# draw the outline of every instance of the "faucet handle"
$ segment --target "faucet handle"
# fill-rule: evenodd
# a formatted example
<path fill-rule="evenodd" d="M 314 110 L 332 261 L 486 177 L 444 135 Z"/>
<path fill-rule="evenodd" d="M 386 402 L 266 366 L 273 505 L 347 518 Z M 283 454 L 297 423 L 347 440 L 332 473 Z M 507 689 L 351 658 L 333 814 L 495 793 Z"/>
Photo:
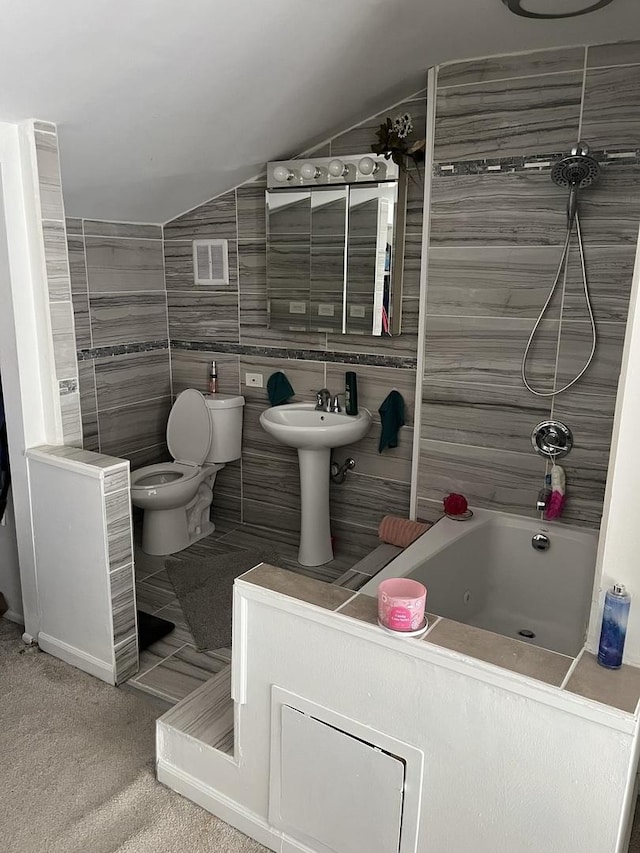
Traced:
<path fill-rule="evenodd" d="M 331 394 L 327 388 L 324 388 L 316 392 L 316 409 L 328 411 L 331 399 Z"/>
<path fill-rule="evenodd" d="M 342 410 L 340 404 L 339 397 L 344 395 L 337 393 L 333 398 L 331 404 L 331 411 L 335 413 L 340 413 Z"/>

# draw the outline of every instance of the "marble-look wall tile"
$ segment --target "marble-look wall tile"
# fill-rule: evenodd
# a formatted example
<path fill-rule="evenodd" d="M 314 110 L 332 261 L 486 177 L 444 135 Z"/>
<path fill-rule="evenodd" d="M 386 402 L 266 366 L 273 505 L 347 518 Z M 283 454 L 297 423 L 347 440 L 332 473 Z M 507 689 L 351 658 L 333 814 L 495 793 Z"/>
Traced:
<path fill-rule="evenodd" d="M 89 294 L 134 291 L 163 291 L 165 287 L 162 243 L 157 240 L 145 240 L 126 238 L 85 236 L 85 246 Z"/>
<path fill-rule="evenodd" d="M 427 318 L 424 373 L 425 379 L 434 380 L 521 387 L 521 360 L 533 323 L 529 320 L 482 317 L 457 317 L 432 315 Z M 542 321 L 526 362 L 528 379 L 545 390 L 553 390 L 551 384 L 555 367 L 559 325 L 557 321 Z"/>
<path fill-rule="evenodd" d="M 240 342 L 244 345 L 262 347 L 280 347 L 322 350 L 326 349 L 326 332 L 299 332 L 268 327 L 266 284 L 263 290 L 241 290 L 240 297 Z"/>
<path fill-rule="evenodd" d="M 541 421 L 550 418 L 552 401 L 531 395 L 524 387 L 480 384 L 474 385 L 445 382 L 424 381 L 423 390 L 421 437 L 425 439 L 526 453 L 531 451 L 530 433 L 534 426 Z"/>
<path fill-rule="evenodd" d="M 93 341 L 94 346 L 110 346 L 138 341 L 167 339 L 167 309 L 165 293 L 150 293 L 106 294 L 92 294 L 90 301 L 90 307 Z"/>
<path fill-rule="evenodd" d="M 68 394 L 60 395 L 60 402 L 62 422 L 63 441 L 65 445 L 79 447 L 83 447 L 83 434 L 81 418 L 80 396 L 77 392 Z"/>
<path fill-rule="evenodd" d="M 107 494 L 123 490 L 129 490 L 130 486 L 129 469 L 124 465 L 120 465 L 111 468 L 105 471 L 104 480 L 104 493 Z"/>
<path fill-rule="evenodd" d="M 628 314 L 635 255 L 635 245 L 626 245 L 610 247 L 586 244 L 585 249 L 585 258 L 588 275 L 589 292 L 596 323 L 607 321 L 626 323 Z M 571 320 L 587 320 L 588 316 L 584 295 L 582 274 L 578 249 L 574 246 L 570 252 L 568 272 L 563 306 L 564 318 Z"/>
<path fill-rule="evenodd" d="M 583 75 L 581 70 L 575 73 L 547 74 L 543 77 L 526 77 L 444 89 L 438 93 L 436 130 L 434 145 L 434 159 L 437 163 L 533 154 L 540 152 L 564 150 L 567 144 L 577 138 L 580 115 Z"/>
<path fill-rule="evenodd" d="M 244 408 L 243 427 L 243 438 L 242 442 L 243 454 L 247 452 L 263 456 L 270 456 L 278 458 L 287 458 L 291 460 L 297 460 L 297 452 L 295 448 L 289 447 L 278 442 L 263 429 L 259 420 L 261 414 L 269 406 L 268 402 L 263 403 L 247 402 Z"/>
<path fill-rule="evenodd" d="M 174 349 L 171 354 L 171 362 L 173 393 L 175 397 L 182 391 L 188 388 L 194 388 L 204 393 L 208 390 L 209 375 L 212 361 L 216 361 L 218 392 L 226 394 L 240 394 L 239 356 L 235 354 L 221 353 L 214 351 L 190 351 Z"/>
<path fill-rule="evenodd" d="M 346 334 L 327 334 L 327 349 L 346 352 L 368 353 L 382 355 L 386 354 L 390 356 L 415 357 L 417 350 L 417 335 L 419 311 L 419 299 L 405 298 L 402 303 L 401 334 L 396 336 L 383 336 L 375 337 L 370 335 Z"/>
<path fill-rule="evenodd" d="M 640 141 L 640 64 L 633 66 L 592 69 L 587 71 L 585 87 L 584 104 L 581 134 L 589 143 L 592 149 L 597 150 L 612 147 L 620 149 L 627 146 L 632 150 L 637 149 Z"/>
<path fill-rule="evenodd" d="M 624 341 L 625 325 L 620 323 L 599 323 L 597 329 L 597 345 L 593 361 L 580 381 L 579 390 L 585 394 L 616 395 Z M 557 374 L 558 387 L 562 387 L 569 382 L 577 375 L 588 360 L 592 345 L 591 326 L 586 322 L 563 321 L 562 325 L 558 355 Z"/>
<path fill-rule="evenodd" d="M 91 332 L 89 301 L 87 294 L 78 292 L 72 294 L 72 303 L 75 331 L 75 344 L 77 350 L 90 349 L 93 343 Z"/>
<path fill-rule="evenodd" d="M 77 235 L 82 236 L 83 230 L 82 219 L 73 217 L 65 217 L 65 225 L 68 238 L 71 235 Z"/>
<path fill-rule="evenodd" d="M 125 640 L 114 648 L 115 668 L 115 678 L 116 684 L 122 684 L 137 673 L 139 667 L 138 646 L 138 638 L 137 633 L 133 633 Z"/>
<path fill-rule="evenodd" d="M 562 247 L 534 246 L 529 247 L 509 246 L 475 246 L 431 247 L 429 254 L 428 279 L 428 311 L 434 315 L 479 316 L 513 318 L 536 318 L 547 297 L 555 276 L 562 252 Z M 552 310 L 546 312 L 545 319 L 559 319 L 560 292 Z"/>
<path fill-rule="evenodd" d="M 402 292 L 405 299 L 411 298 L 418 299 L 420 295 L 420 279 L 422 248 L 422 234 L 420 232 L 405 235 L 405 243 L 404 262 L 402 286 Z"/>
<path fill-rule="evenodd" d="M 452 86 L 526 77 L 536 75 L 563 72 L 579 71 L 584 67 L 585 47 L 555 49 L 525 53 L 509 54 L 446 64 L 438 67 L 438 87 Z"/>
<path fill-rule="evenodd" d="M 574 443 L 570 454 L 561 464 L 569 462 L 580 468 L 595 467 L 605 471 L 608 465 L 616 399 L 615 395 L 600 395 L 596 397 L 581 390 L 581 384 L 578 384 L 554 399 L 552 417 L 567 425 L 572 431 Z"/>
<path fill-rule="evenodd" d="M 130 498 L 129 489 L 105 495 L 105 505 L 107 538 L 110 572 L 132 562 L 132 546 Z"/>
<path fill-rule="evenodd" d="M 69 264 L 71 287 L 72 294 L 79 293 L 86 295 L 88 291 L 84 238 L 80 235 L 67 233 L 67 245 Z"/>
<path fill-rule="evenodd" d="M 443 498 L 441 498 L 434 500 L 418 497 L 417 504 L 417 510 L 416 519 L 422 521 L 428 521 L 434 523 L 443 517 Z"/>
<path fill-rule="evenodd" d="M 171 392 L 171 383 L 169 353 L 167 349 L 147 352 L 128 354 L 95 361 L 95 369 L 98 410 L 124 406 L 143 400 L 169 396 Z"/>
<path fill-rule="evenodd" d="M 64 221 L 64 215 L 59 164 L 57 134 L 37 131 L 34 133 L 35 141 L 41 211 L 42 219 Z"/>
<path fill-rule="evenodd" d="M 300 499 L 299 468 L 297 459 L 259 456 L 244 452 L 242 466 L 242 492 L 243 500 L 254 500 L 299 511 L 300 507 Z"/>
<path fill-rule="evenodd" d="M 409 426 L 404 426 L 399 430 L 398 439 L 398 446 L 394 448 L 385 448 L 382 453 L 378 452 L 381 430 L 380 419 L 378 413 L 372 410 L 372 425 L 367 435 L 356 443 L 340 447 L 333 451 L 332 458 L 341 465 L 348 456 L 354 458 L 356 462 L 355 472 L 375 477 L 410 483 L 411 479 L 413 428 Z"/>
<path fill-rule="evenodd" d="M 535 503 L 539 491 L 544 485 L 545 461 L 532 452 L 527 454 L 423 439 L 421 443 L 418 494 L 421 498 L 439 502 L 451 492 L 464 494 L 471 505 L 532 517 L 536 516 Z"/>
<path fill-rule="evenodd" d="M 249 292 L 264 293 L 266 299 L 266 239 L 242 239 L 238 241 L 238 271 L 241 296 Z M 241 311 L 243 306 L 241 300 Z"/>
<path fill-rule="evenodd" d="M 588 48 L 587 59 L 587 67 L 590 68 L 636 64 L 640 64 L 640 41 L 632 41 L 598 45 L 593 45 Z"/>
<path fill-rule="evenodd" d="M 640 167 L 629 165 L 608 165 L 601 170 L 597 181 L 580 196 L 580 220 L 586 252 L 593 245 L 626 245 L 635 247 L 638 239 L 638 224 L 640 220 Z"/>
<path fill-rule="evenodd" d="M 98 417 L 101 452 L 122 458 L 133 452 L 154 446 L 164 444 L 168 417 L 171 406 L 171 398 L 153 399 L 123 407 L 99 411 Z"/>
<path fill-rule="evenodd" d="M 83 446 L 85 450 L 97 452 L 100 450 L 97 410 L 94 364 L 93 359 L 79 362 L 78 368 L 83 439 Z"/>
<path fill-rule="evenodd" d="M 229 525 L 240 525 L 242 522 L 242 501 L 239 495 L 233 496 L 214 489 L 214 494 L 211 512 L 211 519 L 218 529 L 225 528 Z"/>
<path fill-rule="evenodd" d="M 83 233 L 88 236 L 115 237 L 162 240 L 162 226 L 157 224 L 114 222 L 84 219 L 83 222 Z"/>
<path fill-rule="evenodd" d="M 109 579 L 114 645 L 117 646 L 133 633 L 136 629 L 136 623 L 134 581 L 133 566 L 130 564 L 109 573 Z"/>
<path fill-rule="evenodd" d="M 49 301 L 68 301 L 71 297 L 70 275 L 64 224 L 65 223 L 43 220 L 43 231 L 46 273 L 48 285 Z"/>
<path fill-rule="evenodd" d="M 378 478 L 350 471 L 343 484 L 331 484 L 331 517 L 346 523 L 376 529 L 384 516 L 388 514 L 408 518 L 409 508 L 409 483 Z"/>
<path fill-rule="evenodd" d="M 552 183 L 547 173 L 516 172 L 512 173 L 491 173 L 433 178 L 432 185 L 431 246 L 467 246 L 484 245 L 511 246 L 562 245 L 566 234 L 566 193 Z"/>
<path fill-rule="evenodd" d="M 167 290 L 187 290 L 197 292 L 205 292 L 235 289 L 237 284 L 237 246 L 235 240 L 227 240 L 229 285 L 199 285 L 194 282 L 193 249 L 192 241 L 180 241 L 165 241 L 164 248 L 164 256 L 166 283 Z"/>
<path fill-rule="evenodd" d="M 71 301 L 64 302 L 50 302 L 50 310 L 56 372 L 58 379 L 63 379 L 77 376 L 77 367 L 73 312 Z"/>
<path fill-rule="evenodd" d="M 144 447 L 138 450 L 124 450 L 118 453 L 120 458 L 129 460 L 131 471 L 150 465 L 171 461 L 173 461 L 164 439 L 162 442 Z"/>
<path fill-rule="evenodd" d="M 35 120 L 33 123 L 34 130 L 46 132 L 55 134 L 57 129 L 55 124 L 51 122 L 39 120 Z"/>
<path fill-rule="evenodd" d="M 212 343 L 239 343 L 238 296 L 236 289 L 228 291 L 204 291 L 200 292 L 184 291 L 168 291 L 167 296 L 169 323 L 169 334 L 171 339 L 194 341 L 212 341 Z"/>
<path fill-rule="evenodd" d="M 238 238 L 264 238 L 266 233 L 266 209 L 265 198 L 266 182 L 246 184 L 236 189 L 237 201 L 237 214 Z"/>
<path fill-rule="evenodd" d="M 164 226 L 164 240 L 181 239 L 185 240 L 202 239 L 237 239 L 235 190 L 231 190 L 223 195 L 209 201 L 171 221 Z"/>

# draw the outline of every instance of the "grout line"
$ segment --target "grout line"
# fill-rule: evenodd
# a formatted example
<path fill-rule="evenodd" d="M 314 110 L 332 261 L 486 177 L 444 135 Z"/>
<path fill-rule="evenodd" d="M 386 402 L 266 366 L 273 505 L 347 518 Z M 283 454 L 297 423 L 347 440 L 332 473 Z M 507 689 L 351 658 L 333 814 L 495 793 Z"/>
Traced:
<path fill-rule="evenodd" d="M 586 87 L 587 69 L 589 45 L 586 45 L 585 50 L 583 68 L 583 75 L 581 91 L 580 108 L 578 126 L 578 133 L 576 142 L 579 142 L 581 138 L 583 119 L 584 108 Z"/>
<path fill-rule="evenodd" d="M 566 686 L 573 674 L 583 656 L 585 652 L 585 647 L 583 646 L 576 658 L 575 657 L 564 678 L 560 685 L 560 689 L 566 689 Z"/>
<path fill-rule="evenodd" d="M 175 650 L 175 651 L 163 658 L 151 667 L 139 675 L 138 674 L 128 681 L 136 683 L 139 677 L 143 677 L 162 664 L 175 654 L 183 649 L 189 643 L 184 643 L 184 644 Z M 143 653 L 148 650 L 143 650 L 142 654 Z"/>
<path fill-rule="evenodd" d="M 105 412 L 110 412 L 130 408 L 146 403 L 162 400 L 171 400 L 171 394 L 163 394 L 163 395 L 136 400 L 130 403 L 125 403 L 121 405 L 100 408 L 98 411 L 102 413 Z"/>
<path fill-rule="evenodd" d="M 438 91 L 460 89 L 473 86 L 487 86 L 496 83 L 514 82 L 533 78 L 575 74 L 579 73 L 582 69 L 577 68 L 533 73 L 529 74 L 507 77 L 494 78 L 487 80 L 474 81 L 463 83 L 455 83 L 448 85 L 438 85 Z M 438 68 L 444 68 L 461 61 L 441 64 Z"/>
<path fill-rule="evenodd" d="M 336 613 L 340 612 L 344 607 L 350 603 L 359 595 L 359 591 L 356 590 L 351 597 L 344 602 L 337 608 L 332 612 Z M 343 587 L 337 587 L 343 589 Z M 350 591 L 352 590 L 347 590 Z"/>

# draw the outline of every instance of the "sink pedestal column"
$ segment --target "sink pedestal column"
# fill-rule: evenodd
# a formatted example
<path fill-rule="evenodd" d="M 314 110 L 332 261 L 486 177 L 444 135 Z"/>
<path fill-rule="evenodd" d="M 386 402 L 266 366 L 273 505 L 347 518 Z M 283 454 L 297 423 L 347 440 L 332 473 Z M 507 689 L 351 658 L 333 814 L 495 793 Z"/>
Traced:
<path fill-rule="evenodd" d="M 314 566 L 325 564 L 333 559 L 331 539 L 329 506 L 330 468 L 330 460 L 331 450 L 327 449 L 298 449 L 301 493 L 301 529 L 298 561 L 301 565 Z"/>

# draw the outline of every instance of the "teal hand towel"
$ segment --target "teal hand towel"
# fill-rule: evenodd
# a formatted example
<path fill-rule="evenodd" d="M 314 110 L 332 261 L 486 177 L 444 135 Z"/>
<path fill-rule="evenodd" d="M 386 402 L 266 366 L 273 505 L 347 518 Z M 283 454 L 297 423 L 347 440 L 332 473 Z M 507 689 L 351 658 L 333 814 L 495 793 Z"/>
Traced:
<path fill-rule="evenodd" d="M 399 430 L 404 424 L 404 411 L 405 405 L 402 395 L 396 390 L 392 390 L 385 399 L 378 410 L 381 420 L 381 434 L 379 444 L 379 453 L 382 453 L 385 448 L 394 448 L 398 446 L 398 434 Z"/>
<path fill-rule="evenodd" d="M 270 403 L 273 407 L 287 402 L 295 393 L 287 378 L 283 372 L 279 371 L 270 376 L 267 382 L 267 391 Z"/>

